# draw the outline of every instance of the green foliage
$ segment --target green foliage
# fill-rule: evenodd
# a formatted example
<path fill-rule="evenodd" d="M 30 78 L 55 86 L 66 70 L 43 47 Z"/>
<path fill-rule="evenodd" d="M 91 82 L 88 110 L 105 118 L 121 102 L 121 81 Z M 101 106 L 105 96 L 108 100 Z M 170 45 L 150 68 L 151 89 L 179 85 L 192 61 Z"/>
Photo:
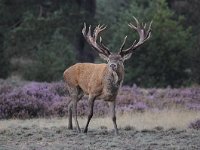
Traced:
<path fill-rule="evenodd" d="M 7 36 L 6 45 L 6 49 L 11 56 L 19 56 L 30 57 L 34 59 L 34 54 L 37 49 L 38 42 L 41 45 L 45 44 L 44 45 L 49 42 L 50 42 L 52 36 L 56 30 L 60 30 L 59 31 L 62 35 L 67 37 L 66 41 L 72 42 L 74 38 L 74 34 L 71 30 L 79 27 L 82 22 L 78 19 L 74 19 L 74 22 L 70 22 L 70 15 L 69 18 L 65 19 L 65 12 L 63 11 L 68 8 L 67 6 L 63 8 L 64 10 L 57 10 L 45 17 L 35 16 L 32 11 L 31 13 L 30 11 L 24 12 L 22 20 L 19 26 L 18 26 L 11 30 Z M 77 24 L 74 23 L 76 22 Z"/>
<path fill-rule="evenodd" d="M 8 56 L 5 51 L 4 46 L 4 34 L 7 30 L 6 31 L 7 27 L 2 27 L 1 24 L 2 24 L 7 21 L 7 16 L 4 12 L 4 6 L 0 0 L 0 17 L 1 15 L 0 23 L 0 69 L 1 67 L 0 72 L 0 78 L 5 78 L 9 75 L 10 69 L 10 64 L 8 58 Z"/>
<path fill-rule="evenodd" d="M 134 39 L 138 39 L 136 32 L 131 30 L 127 25 L 130 22 L 133 15 L 138 18 L 140 22 L 145 22 L 153 20 L 152 31 L 152 37 L 140 48 L 133 54 L 133 58 L 126 65 L 126 70 L 125 83 L 130 84 L 135 83 L 141 86 L 149 87 L 154 86 L 161 87 L 170 85 L 173 86 L 178 86 L 182 85 L 186 83 L 188 78 L 188 74 L 187 70 L 189 66 L 188 62 L 187 51 L 189 48 L 188 41 L 187 41 L 190 36 L 190 30 L 184 29 L 181 24 L 182 18 L 178 18 L 177 20 L 173 19 L 174 14 L 167 6 L 164 0 L 152 0 L 150 1 L 146 1 L 146 3 L 138 1 L 133 1 L 128 8 L 120 13 L 119 16 L 118 21 L 112 30 L 113 32 L 113 36 L 110 42 L 110 46 L 115 50 L 119 49 L 121 43 L 125 35 L 128 35 L 127 47 L 131 45 Z"/>
<path fill-rule="evenodd" d="M 5 35 L 4 47 L 6 54 L 12 59 L 21 59 L 25 58 L 23 64 L 18 64 L 17 67 L 13 64 L 12 64 L 23 76 L 26 80 L 49 81 L 58 80 L 62 78 L 62 74 L 65 68 L 69 67 L 75 60 L 75 54 L 72 54 L 73 49 L 73 45 L 76 32 L 76 29 L 80 27 L 83 21 L 84 12 L 82 13 L 74 13 L 79 10 L 75 3 L 71 1 L 65 2 L 61 1 L 57 2 L 48 1 L 43 2 L 35 1 L 24 3 L 16 6 L 16 14 L 12 14 L 14 19 L 19 19 L 20 21 L 16 25 L 14 24 L 13 28 L 9 28 L 8 32 L 3 34 Z M 12 1 L 9 5 L 5 5 L 4 8 L 3 14 L 7 15 L 11 14 L 9 13 L 6 8 L 11 8 L 11 4 L 14 5 L 18 1 Z M 72 2 L 73 6 L 67 5 Z M 26 9 L 26 6 L 29 6 L 29 9 Z M 29 62 L 25 63 L 27 59 Z M 3 22 L 7 25 L 6 21 Z"/>
<path fill-rule="evenodd" d="M 3 48 L 3 38 L 0 33 L 0 68 L 1 66 L 0 73 L 0 78 L 6 78 L 8 75 L 10 70 L 10 66 L 7 55 L 5 55 L 5 52 Z"/>
<path fill-rule="evenodd" d="M 198 31 L 199 33 L 195 36 L 193 38 L 194 41 L 192 41 L 193 47 L 193 48 L 190 55 L 192 70 L 192 74 L 193 82 L 195 82 L 199 84 L 200 84 L 200 30 Z"/>
<path fill-rule="evenodd" d="M 200 64 L 199 60 L 200 52 L 199 38 L 200 33 L 199 26 L 199 1 L 195 0 L 190 4 L 185 0 L 183 2 L 162 0 L 117 0 L 113 1 L 103 0 L 95 0 L 79 1 L 70 0 L 66 1 L 62 0 L 58 1 L 47 0 L 43 1 L 31 0 L 32 1 L 22 0 L 0 0 L 0 58 L 0 78 L 6 78 L 10 74 L 18 72 L 27 80 L 47 81 L 58 80 L 62 78 L 62 73 L 67 67 L 76 62 L 81 61 L 94 61 L 93 51 L 88 50 L 89 48 L 85 47 L 84 40 L 81 34 L 81 29 L 84 22 L 93 26 L 97 24 L 107 24 L 108 30 L 101 35 L 105 44 L 113 51 L 118 51 L 125 35 L 128 35 L 127 43 L 125 48 L 130 46 L 135 39 L 139 36 L 126 25 L 132 21 L 133 14 L 137 18 L 142 22 L 149 22 L 153 19 L 152 30 L 152 37 L 140 48 L 135 51 L 132 57 L 126 64 L 126 68 L 125 84 L 131 84 L 135 83 L 140 86 L 153 87 L 151 86 L 164 87 L 170 85 L 174 87 L 178 86 L 187 85 L 192 81 L 200 84 Z M 171 10 L 174 9 L 176 14 Z M 15 62 L 22 62 L 17 64 Z"/>
<path fill-rule="evenodd" d="M 54 81 L 60 79 L 62 79 L 62 75 L 65 69 L 74 63 L 74 59 L 75 57 L 71 47 L 66 41 L 66 38 L 60 34 L 58 29 L 53 35 L 51 39 L 48 43 L 42 44 L 38 44 L 37 46 L 37 50 L 35 54 L 35 62 L 26 66 L 25 67 L 24 77 L 28 80 L 47 81 Z"/>
<path fill-rule="evenodd" d="M 192 26 L 192 35 L 189 41 L 192 45 L 192 50 L 190 55 L 192 71 L 192 76 L 193 82 L 200 84 L 200 48 L 200 16 L 199 18 L 200 12 L 199 10 L 200 6 L 200 1 L 198 0 L 193 0 L 192 2 L 188 1 L 185 1 L 184 9 L 180 9 L 178 10 L 182 10 L 182 12 L 179 13 L 183 14 L 187 18 L 187 22 L 184 23 L 188 26 Z M 187 11 L 183 11 L 184 10 L 188 10 Z"/>

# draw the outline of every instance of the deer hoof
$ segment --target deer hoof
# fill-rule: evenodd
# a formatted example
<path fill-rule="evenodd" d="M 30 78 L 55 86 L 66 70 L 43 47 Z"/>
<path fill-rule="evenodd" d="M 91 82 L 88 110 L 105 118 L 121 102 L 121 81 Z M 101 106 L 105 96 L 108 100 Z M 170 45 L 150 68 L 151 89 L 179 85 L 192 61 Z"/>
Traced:
<path fill-rule="evenodd" d="M 87 133 L 88 130 L 86 129 L 85 128 L 83 132 L 86 133 Z"/>
<path fill-rule="evenodd" d="M 69 130 L 73 130 L 73 127 L 69 126 L 68 128 Z"/>

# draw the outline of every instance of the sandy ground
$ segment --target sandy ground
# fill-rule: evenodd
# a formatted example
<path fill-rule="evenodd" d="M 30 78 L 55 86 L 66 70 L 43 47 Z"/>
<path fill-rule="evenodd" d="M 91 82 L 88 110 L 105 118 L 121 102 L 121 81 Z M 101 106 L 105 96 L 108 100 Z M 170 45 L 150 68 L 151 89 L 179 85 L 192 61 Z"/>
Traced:
<path fill-rule="evenodd" d="M 77 133 L 76 130 L 67 130 L 67 118 L 36 119 L 24 120 L 0 120 L 0 150 L 58 150 L 73 149 L 77 150 L 92 149 L 104 150 L 105 149 L 115 149 L 119 150 L 123 149 L 143 149 L 177 149 L 196 150 L 200 149 L 200 130 L 188 129 L 188 124 L 194 120 L 200 118 L 200 114 L 197 112 L 164 111 L 159 113 L 151 113 L 147 112 L 143 113 L 126 114 L 122 116 L 118 116 L 119 134 L 117 137 L 112 129 L 112 123 L 110 118 L 94 118 L 89 127 L 89 131 L 87 134 L 81 133 Z M 83 128 L 86 121 L 84 118 L 79 118 L 80 125 Z"/>

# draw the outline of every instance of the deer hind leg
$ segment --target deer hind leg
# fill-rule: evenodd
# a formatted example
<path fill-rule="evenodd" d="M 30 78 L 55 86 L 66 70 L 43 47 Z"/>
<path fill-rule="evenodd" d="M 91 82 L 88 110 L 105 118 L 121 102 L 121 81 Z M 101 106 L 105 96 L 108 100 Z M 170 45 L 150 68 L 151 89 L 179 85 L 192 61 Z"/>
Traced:
<path fill-rule="evenodd" d="M 89 123 L 93 115 L 93 110 L 95 98 L 94 96 L 89 95 L 89 99 L 88 97 L 89 103 L 89 112 L 87 121 L 84 131 L 84 133 L 87 133 L 88 129 Z"/>
<path fill-rule="evenodd" d="M 109 104 L 111 111 L 111 115 L 114 127 L 115 131 L 115 134 L 118 135 L 118 130 L 116 120 L 116 113 L 115 108 L 116 104 L 115 101 L 111 101 L 113 102 L 109 102 Z"/>
<path fill-rule="evenodd" d="M 71 100 L 68 106 L 68 110 L 69 118 L 68 127 L 69 129 L 73 129 L 72 122 L 72 116 L 73 116 L 76 126 L 77 131 L 80 132 L 81 132 L 77 117 L 77 105 L 78 101 L 82 98 L 83 95 L 81 89 L 78 87 L 74 87 L 68 86 L 68 90 L 71 98 Z"/>
<path fill-rule="evenodd" d="M 68 129 L 72 129 L 71 130 L 73 129 L 72 118 L 72 111 L 73 101 L 71 100 L 68 106 L 68 118 L 69 116 L 68 125 Z"/>
<path fill-rule="evenodd" d="M 77 131 L 80 132 L 81 132 L 81 130 L 78 122 L 77 115 L 77 108 L 78 98 L 75 98 L 73 102 L 73 116 L 76 126 Z"/>

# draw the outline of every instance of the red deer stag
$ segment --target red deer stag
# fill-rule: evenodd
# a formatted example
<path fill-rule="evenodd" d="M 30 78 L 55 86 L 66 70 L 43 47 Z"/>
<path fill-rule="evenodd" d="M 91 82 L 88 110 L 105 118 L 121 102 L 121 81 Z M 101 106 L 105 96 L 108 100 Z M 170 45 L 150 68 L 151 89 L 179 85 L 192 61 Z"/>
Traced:
<path fill-rule="evenodd" d="M 111 109 L 112 119 L 116 135 L 118 134 L 118 130 L 116 122 L 116 114 L 115 110 L 116 100 L 115 101 L 119 89 L 123 81 L 124 75 L 124 67 L 123 62 L 131 57 L 132 54 L 135 49 L 142 45 L 145 41 L 149 39 L 151 34 L 151 27 L 152 21 L 148 27 L 144 24 L 140 24 L 136 18 L 134 17 L 136 24 L 135 26 L 130 22 L 129 27 L 138 32 L 139 38 L 138 42 L 134 41 L 132 45 L 128 49 L 123 49 L 126 41 L 127 36 L 125 37 L 123 42 L 118 53 L 111 53 L 107 47 L 102 43 L 102 39 L 101 36 L 98 44 L 97 42 L 98 34 L 107 27 L 98 25 L 94 30 L 93 35 L 91 35 L 91 25 L 86 33 L 86 25 L 85 23 L 82 32 L 83 36 L 91 47 L 98 52 L 101 58 L 108 62 L 105 64 L 83 63 L 78 63 L 70 67 L 64 71 L 64 79 L 66 83 L 70 96 L 71 100 L 68 106 L 69 121 L 68 128 L 73 130 L 72 123 L 72 114 L 76 124 L 76 128 L 79 132 L 81 131 L 79 125 L 77 118 L 77 103 L 83 96 L 85 94 L 89 96 L 88 100 L 89 102 L 89 113 L 86 125 L 84 129 L 84 133 L 87 133 L 89 123 L 93 115 L 93 108 L 95 99 L 102 99 L 108 102 Z"/>

